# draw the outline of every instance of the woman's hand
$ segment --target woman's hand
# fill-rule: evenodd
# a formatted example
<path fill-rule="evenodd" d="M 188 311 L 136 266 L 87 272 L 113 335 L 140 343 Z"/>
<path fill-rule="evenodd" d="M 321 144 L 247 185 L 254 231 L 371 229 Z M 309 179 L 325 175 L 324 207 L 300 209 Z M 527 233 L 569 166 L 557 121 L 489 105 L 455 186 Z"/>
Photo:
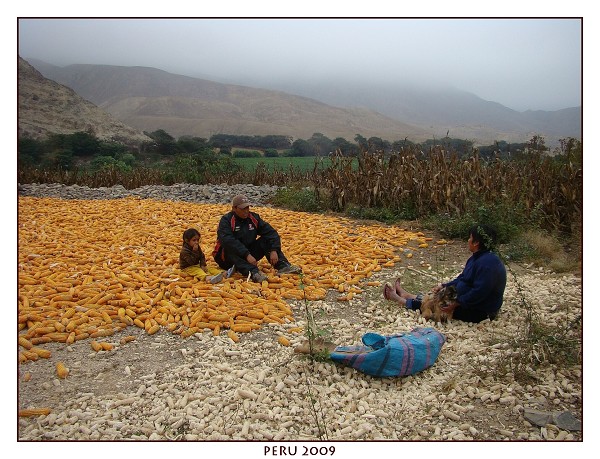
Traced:
<path fill-rule="evenodd" d="M 278 262 L 278 258 L 277 251 L 274 250 L 270 252 L 269 260 L 270 260 L 271 265 L 275 266 Z"/>
<path fill-rule="evenodd" d="M 251 264 L 257 266 L 257 260 L 250 254 L 248 254 L 246 258 L 247 262 Z"/>
<path fill-rule="evenodd" d="M 452 312 L 457 306 L 458 308 L 459 303 L 455 301 L 451 301 L 440 306 L 440 310 L 446 313 Z"/>

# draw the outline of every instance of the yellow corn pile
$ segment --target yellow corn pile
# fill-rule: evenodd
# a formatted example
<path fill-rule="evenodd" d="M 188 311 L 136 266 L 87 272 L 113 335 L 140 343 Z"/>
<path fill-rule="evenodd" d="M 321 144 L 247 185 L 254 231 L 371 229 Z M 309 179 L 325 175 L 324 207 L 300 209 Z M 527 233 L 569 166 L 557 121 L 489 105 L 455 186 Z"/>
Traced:
<path fill-rule="evenodd" d="M 343 295 L 337 299 L 347 300 L 359 292 L 371 274 L 401 261 L 398 248 L 413 240 L 417 246 L 431 240 L 420 233 L 411 233 L 400 228 L 381 225 L 359 225 L 345 218 L 315 215 L 262 207 L 253 209 L 280 232 L 284 252 L 291 262 L 303 267 L 304 277 L 296 275 L 277 276 L 266 260 L 261 261 L 261 268 L 269 277 L 261 284 L 247 282 L 239 274 L 214 286 L 180 273 L 178 259 L 184 230 L 195 226 L 202 235 L 201 245 L 210 266 L 215 265 L 211 255 L 219 219 L 231 206 L 169 202 L 135 199 L 85 201 L 22 197 L 18 200 L 18 269 L 19 293 L 18 297 L 19 359 L 22 363 L 48 355 L 33 347 L 48 342 L 70 343 L 89 337 L 95 350 L 103 343 L 92 341 L 108 336 L 128 326 L 137 326 L 152 335 L 162 328 L 185 337 L 208 328 L 218 335 L 223 328 L 238 333 L 250 332 L 266 323 L 283 323 L 294 318 L 287 299 L 323 299 L 329 289 L 335 289 Z"/>

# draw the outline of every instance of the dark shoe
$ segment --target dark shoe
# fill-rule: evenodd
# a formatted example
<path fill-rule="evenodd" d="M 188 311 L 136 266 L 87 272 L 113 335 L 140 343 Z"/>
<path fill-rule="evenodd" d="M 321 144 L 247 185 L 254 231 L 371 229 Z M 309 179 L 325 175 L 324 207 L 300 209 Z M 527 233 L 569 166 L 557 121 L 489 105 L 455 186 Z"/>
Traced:
<path fill-rule="evenodd" d="M 294 265 L 287 265 L 277 270 L 277 275 L 288 274 L 295 274 L 303 272 L 301 271 L 303 270 L 299 267 Z"/>
<path fill-rule="evenodd" d="M 263 281 L 267 280 L 267 276 L 261 272 L 260 271 L 256 271 L 258 272 L 252 273 L 251 278 L 252 281 L 257 283 L 261 283 Z"/>

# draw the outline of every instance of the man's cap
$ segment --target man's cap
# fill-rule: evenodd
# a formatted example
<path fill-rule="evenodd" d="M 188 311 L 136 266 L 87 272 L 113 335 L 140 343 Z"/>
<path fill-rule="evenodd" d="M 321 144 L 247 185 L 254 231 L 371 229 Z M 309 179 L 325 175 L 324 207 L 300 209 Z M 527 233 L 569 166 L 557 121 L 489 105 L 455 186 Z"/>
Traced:
<path fill-rule="evenodd" d="M 245 195 L 241 195 L 241 194 L 234 197 L 232 202 L 232 206 L 235 207 L 241 208 L 245 208 L 251 205 L 249 200 Z"/>

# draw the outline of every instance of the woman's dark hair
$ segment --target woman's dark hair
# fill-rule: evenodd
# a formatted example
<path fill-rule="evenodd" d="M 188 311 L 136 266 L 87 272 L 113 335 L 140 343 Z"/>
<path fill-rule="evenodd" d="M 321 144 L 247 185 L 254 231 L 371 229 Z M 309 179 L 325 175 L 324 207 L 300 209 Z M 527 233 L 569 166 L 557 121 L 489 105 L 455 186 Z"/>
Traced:
<path fill-rule="evenodd" d="M 200 236 L 200 235 L 199 231 L 194 228 L 190 228 L 186 230 L 185 230 L 183 234 L 183 240 L 186 241 L 190 240 L 193 237 L 197 235 Z"/>
<path fill-rule="evenodd" d="M 496 243 L 497 234 L 495 229 L 489 225 L 481 224 L 477 224 L 470 229 L 469 234 L 475 242 L 479 242 L 479 246 L 480 250 L 492 250 Z"/>

